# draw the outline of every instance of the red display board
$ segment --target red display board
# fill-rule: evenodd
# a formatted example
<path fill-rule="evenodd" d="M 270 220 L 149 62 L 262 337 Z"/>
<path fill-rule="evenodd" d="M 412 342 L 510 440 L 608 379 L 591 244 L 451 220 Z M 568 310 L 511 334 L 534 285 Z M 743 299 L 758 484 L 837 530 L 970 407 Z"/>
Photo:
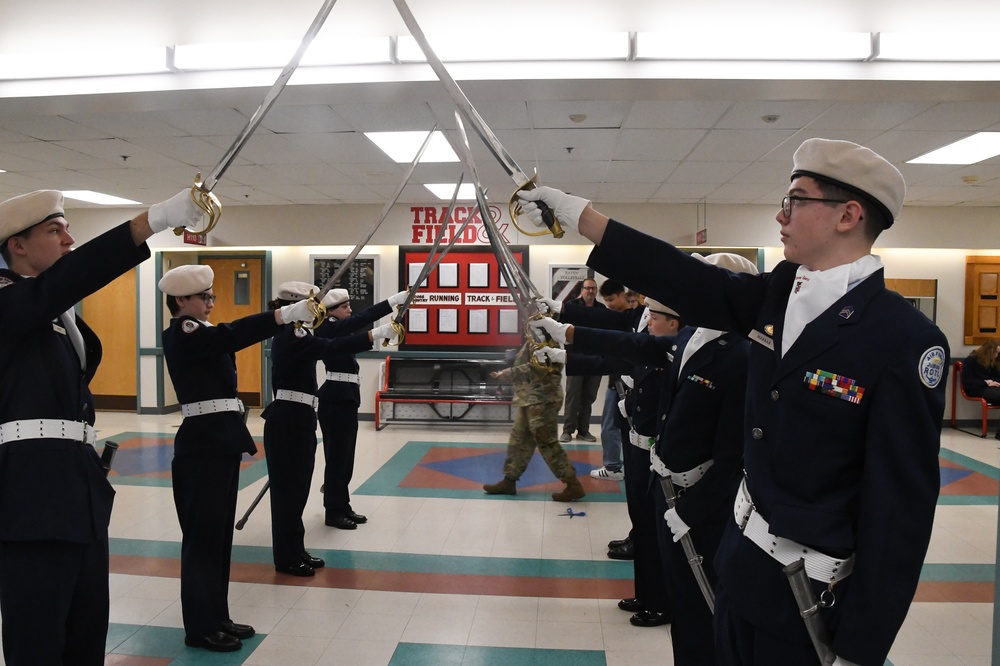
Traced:
<path fill-rule="evenodd" d="M 417 294 L 407 313 L 404 324 L 407 332 L 400 350 L 425 351 L 445 351 L 502 350 L 521 346 L 523 325 L 517 311 L 515 301 L 502 277 L 496 257 L 489 247 L 453 248 L 420 286 Z M 429 247 L 403 247 L 399 251 L 401 289 L 407 287 L 415 281 L 429 256 Z M 523 266 L 527 266 L 528 250 L 527 246 L 510 246 L 513 256 Z"/>

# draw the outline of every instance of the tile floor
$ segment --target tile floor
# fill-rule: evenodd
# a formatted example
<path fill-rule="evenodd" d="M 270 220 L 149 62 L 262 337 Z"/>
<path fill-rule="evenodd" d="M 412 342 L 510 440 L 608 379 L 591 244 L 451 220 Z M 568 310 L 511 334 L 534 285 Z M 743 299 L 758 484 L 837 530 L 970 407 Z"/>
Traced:
<path fill-rule="evenodd" d="M 619 483 L 586 479 L 588 497 L 572 507 L 586 516 L 559 515 L 567 508 L 546 498 L 558 486 L 541 466 L 513 498 L 485 498 L 480 489 L 481 481 L 499 479 L 506 425 L 392 425 L 377 433 L 371 421 L 361 423 L 352 506 L 371 520 L 352 533 L 325 527 L 319 489 L 322 455 L 306 513 L 307 547 L 329 563 L 314 580 L 277 575 L 271 566 L 269 509 L 266 498 L 235 537 L 230 603 L 234 620 L 254 625 L 259 633 L 238 653 L 216 654 L 184 647 L 179 598 L 179 531 L 169 488 L 170 441 L 180 415 L 148 416 L 104 412 L 98 416 L 99 437 L 123 443 L 113 481 L 118 492 L 111 527 L 111 609 L 107 664 L 138 666 L 197 664 L 353 665 L 480 664 L 551 664 L 594 665 L 671 664 L 669 628 L 633 628 L 615 601 L 631 594 L 631 564 L 606 559 L 606 542 L 627 534 L 627 517 Z M 996 549 L 998 458 L 996 441 L 945 429 L 942 442 L 942 493 L 933 537 L 917 598 L 888 659 L 893 666 L 983 666 L 990 665 Z M 242 473 L 238 515 L 242 515 L 264 484 L 267 469 L 261 460 L 248 460 Z M 577 467 L 585 471 L 600 465 L 599 444 L 568 446 Z M 258 440 L 264 427 L 256 411 L 248 422 Z"/>

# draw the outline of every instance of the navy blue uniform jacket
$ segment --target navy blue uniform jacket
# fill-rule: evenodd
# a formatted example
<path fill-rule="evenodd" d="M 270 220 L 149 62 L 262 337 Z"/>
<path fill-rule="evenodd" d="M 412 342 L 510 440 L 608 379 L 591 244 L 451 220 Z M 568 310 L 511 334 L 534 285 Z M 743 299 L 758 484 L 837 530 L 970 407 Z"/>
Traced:
<path fill-rule="evenodd" d="M 171 379 L 180 403 L 185 404 L 214 399 L 237 398 L 236 352 L 272 336 L 280 330 L 272 310 L 218 325 L 208 325 L 188 316 L 172 318 L 169 328 L 163 332 L 164 354 Z M 175 437 L 175 455 L 222 456 L 240 455 L 244 452 L 254 454 L 257 448 L 240 413 L 230 411 L 208 414 L 184 419 Z"/>
<path fill-rule="evenodd" d="M 836 585 L 837 604 L 826 616 L 834 635 L 834 652 L 856 663 L 883 663 L 915 592 L 931 531 L 940 482 L 938 456 L 945 399 L 948 343 L 939 329 L 898 295 L 886 289 L 881 269 L 860 283 L 809 324 L 783 358 L 780 353 L 784 314 L 797 266 L 783 261 L 769 274 L 754 276 L 730 273 L 689 256 L 665 242 L 611 221 L 600 245 L 591 252 L 587 265 L 632 286 L 682 313 L 690 324 L 752 336 L 743 440 L 747 485 L 758 510 L 769 523 L 771 532 L 835 555 L 857 553 L 853 574 Z M 726 539 L 720 549 L 717 571 L 731 593 L 733 606 L 741 615 L 776 632 L 804 631 L 780 565 L 746 538 Z M 853 402 L 810 387 L 807 374 L 819 371 L 838 374 L 864 390 L 859 401 Z"/>
<path fill-rule="evenodd" d="M 316 330 L 316 335 L 323 338 L 333 338 L 348 335 L 391 313 L 393 308 L 385 301 L 381 301 L 360 313 L 341 320 L 329 318 Z M 323 402 L 344 401 L 353 402 L 356 406 L 360 406 L 360 387 L 357 383 L 334 381 L 326 381 L 320 388 L 318 396 Z M 324 359 L 325 371 L 353 374 L 358 374 L 360 367 L 353 354 L 341 354 Z"/>
<path fill-rule="evenodd" d="M 8 270 L 0 271 L 0 357 L 0 423 L 26 419 L 59 419 L 94 424 L 94 404 L 88 385 L 100 362 L 102 351 L 97 335 L 77 316 L 76 321 L 85 342 L 87 371 L 81 371 L 79 360 L 67 336 L 54 327 L 62 323 L 53 320 L 88 295 L 95 292 L 151 255 L 145 243 L 136 247 L 127 222 L 112 229 L 59 259 L 36 278 L 22 278 Z M 0 446 L 0 541 L 53 539 L 85 543 L 107 537 L 114 492 L 100 467 L 97 453 L 90 445 L 60 439 L 11 441 Z"/>

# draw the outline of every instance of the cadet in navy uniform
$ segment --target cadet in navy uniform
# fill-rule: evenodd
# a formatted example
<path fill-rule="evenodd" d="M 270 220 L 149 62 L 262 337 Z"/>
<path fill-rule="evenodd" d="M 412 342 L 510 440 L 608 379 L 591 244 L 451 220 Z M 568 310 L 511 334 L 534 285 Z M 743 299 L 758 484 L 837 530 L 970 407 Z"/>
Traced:
<path fill-rule="evenodd" d="M 316 368 L 317 361 L 368 350 L 388 338 L 391 344 L 398 344 L 393 328 L 387 324 L 372 330 L 338 338 L 326 339 L 315 336 L 311 329 L 286 325 L 273 339 L 271 348 L 273 400 L 261 415 L 265 419 L 264 443 L 269 479 L 273 561 L 278 572 L 299 576 L 313 576 L 316 568 L 325 566 L 324 560 L 309 555 L 304 546 L 305 530 L 302 519 L 314 470 L 317 442 L 316 433 L 317 423 L 316 408 L 318 404 Z M 306 299 L 317 289 L 310 283 L 293 281 L 279 285 L 276 299 L 268 305 L 274 309 Z"/>
<path fill-rule="evenodd" d="M 352 531 L 359 524 L 367 522 L 367 517 L 355 512 L 350 504 L 349 485 L 353 475 L 358 428 L 358 410 L 360 406 L 360 367 L 353 355 L 340 355 L 325 360 L 326 380 L 319 390 L 319 420 L 323 437 L 325 458 L 324 489 L 325 525 Z M 349 334 L 393 312 L 394 308 L 402 304 L 408 292 L 402 291 L 356 315 L 351 312 L 349 293 L 343 289 L 334 289 L 327 293 L 327 319 L 317 331 L 318 337 L 331 338 Z"/>
<path fill-rule="evenodd" d="M 6 664 L 103 664 L 109 612 L 108 528 L 114 493 L 95 451 L 94 404 L 88 385 L 100 363 L 102 350 L 98 337 L 73 310 L 74 305 L 151 256 L 145 241 L 155 232 L 171 227 L 197 224 L 202 215 L 187 190 L 99 236 L 70 253 L 74 243 L 65 214 L 63 193 L 44 189 L 0 202 L 0 253 L 9 268 L 0 270 L 0 370 L 4 379 L 0 386 L 0 610 L 3 627 L 3 651 Z"/>
<path fill-rule="evenodd" d="M 552 335 L 565 338 L 572 343 L 570 359 L 577 353 L 601 353 L 631 361 L 634 365 L 631 369 L 633 387 L 625 399 L 629 427 L 625 434 L 630 444 L 624 449 L 626 502 L 632 525 L 630 536 L 633 551 L 634 585 L 635 596 L 618 601 L 619 609 L 633 613 L 629 623 L 642 627 L 655 627 L 671 622 L 675 605 L 668 590 L 657 533 L 657 523 L 662 522 L 663 511 L 656 513 L 652 492 L 659 493 L 659 488 L 651 489 L 650 443 L 658 431 L 660 423 L 657 417 L 661 390 L 672 359 L 673 339 L 684 326 L 677 313 L 651 298 L 647 298 L 646 305 L 639 314 L 641 318 L 636 332 L 602 330 L 576 325 Z M 548 329 L 554 326 L 543 319 L 531 325 Z"/>
<path fill-rule="evenodd" d="M 899 296 L 885 289 L 881 260 L 870 251 L 879 233 L 892 224 L 904 204 L 905 184 L 899 170 L 871 150 L 844 140 L 808 139 L 796 150 L 788 191 L 776 216 L 787 260 L 762 276 L 736 275 L 691 258 L 669 244 L 629 228 L 595 211 L 588 201 L 546 187 L 519 193 L 529 218 L 542 224 L 534 198 L 552 207 L 557 217 L 597 244 L 587 263 L 684 313 L 694 324 L 749 336 L 752 342 L 744 430 L 745 478 L 715 561 L 718 577 L 715 624 L 719 662 L 748 664 L 809 664 L 818 662 L 782 567 L 803 557 L 815 593 L 828 602 L 818 616 L 829 626 L 837 664 L 883 664 L 915 592 L 930 536 L 940 481 L 938 460 L 949 349 L 943 332 Z"/>
<path fill-rule="evenodd" d="M 172 316 L 169 328 L 163 332 L 164 357 L 184 418 L 175 437 L 172 470 L 173 497 L 182 533 L 181 576 L 181 599 L 186 645 L 216 651 L 233 651 L 242 648 L 241 639 L 255 635 L 252 626 L 234 623 L 229 616 L 228 589 L 240 463 L 243 453 L 255 454 L 257 448 L 243 420 L 244 405 L 238 400 L 235 352 L 277 334 L 283 324 L 314 319 L 305 300 L 275 310 L 245 317 L 228 324 L 212 325 L 207 321 L 216 301 L 212 289 L 215 274 L 207 265 L 183 265 L 167 271 L 159 282 Z"/>

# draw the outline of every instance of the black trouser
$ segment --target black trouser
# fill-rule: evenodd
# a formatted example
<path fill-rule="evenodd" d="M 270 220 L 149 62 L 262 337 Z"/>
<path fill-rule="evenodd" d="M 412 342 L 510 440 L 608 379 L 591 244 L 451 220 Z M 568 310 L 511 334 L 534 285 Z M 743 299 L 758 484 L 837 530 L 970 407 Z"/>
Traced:
<path fill-rule="evenodd" d="M 305 549 L 304 540 L 305 530 L 302 517 L 307 502 L 314 469 L 317 443 L 315 428 L 303 427 L 313 424 L 312 419 L 300 421 L 284 417 L 273 416 L 265 422 L 264 431 L 265 454 L 268 466 L 271 520 L 273 563 L 279 566 L 289 566 L 300 561 Z"/>
<path fill-rule="evenodd" d="M 318 415 L 323 437 L 323 445 L 326 462 L 324 476 L 324 506 L 328 515 L 351 511 L 349 489 L 349 485 L 353 476 L 358 428 L 358 406 L 351 401 L 325 402 L 320 401 Z"/>
<path fill-rule="evenodd" d="M 23 664 L 61 664 L 104 665 L 109 613 L 109 567 L 108 540 L 104 539 L 86 544 L 58 541 L 0 541 L 0 607 L 4 661 L 11 666 Z"/>
<path fill-rule="evenodd" d="M 228 591 L 241 454 L 225 456 L 175 456 L 172 463 L 173 495 L 182 534 L 181 573 L 181 599 L 184 628 L 187 636 L 202 637 L 218 631 L 221 623 L 229 618 Z"/>
<path fill-rule="evenodd" d="M 568 376 L 566 382 L 563 431 L 570 433 L 577 432 L 582 434 L 589 433 L 590 421 L 594 402 L 600 389 L 603 377 L 599 375 Z"/>
<path fill-rule="evenodd" d="M 681 543 L 673 541 L 673 536 L 663 516 L 668 508 L 657 477 L 653 491 L 655 502 L 655 511 L 658 517 L 657 532 L 662 555 L 666 581 L 674 611 L 671 629 L 674 662 L 675 666 L 713 666 L 717 663 L 712 613 L 699 586 Z M 732 521 L 731 513 L 723 512 L 717 521 L 696 525 L 688 533 L 692 538 L 695 551 L 703 558 L 702 566 L 711 587 L 715 588 L 717 581 L 713 561 L 727 520 Z M 796 663 L 792 662 L 772 662 L 777 663 Z"/>
<path fill-rule="evenodd" d="M 633 561 L 635 596 L 646 610 L 657 612 L 671 612 L 671 602 L 663 572 L 662 560 L 656 533 L 656 518 L 650 488 L 650 472 L 649 452 L 632 445 L 628 440 L 629 431 L 623 429 L 623 461 L 625 473 L 624 483 L 627 507 L 633 528 L 630 533 L 634 549 Z"/>

